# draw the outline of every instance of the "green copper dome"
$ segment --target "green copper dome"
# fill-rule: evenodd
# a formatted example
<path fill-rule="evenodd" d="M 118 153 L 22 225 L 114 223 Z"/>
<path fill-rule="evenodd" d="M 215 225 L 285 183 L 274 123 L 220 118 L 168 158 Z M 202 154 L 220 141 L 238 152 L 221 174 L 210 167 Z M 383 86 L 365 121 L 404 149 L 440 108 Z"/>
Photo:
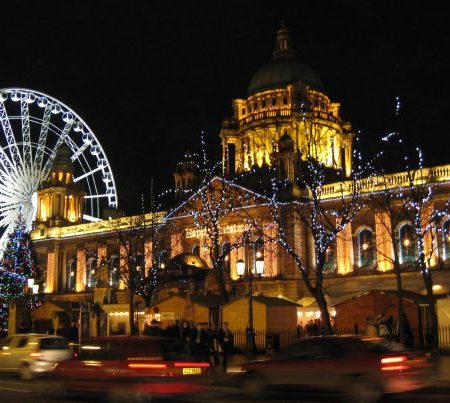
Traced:
<path fill-rule="evenodd" d="M 263 91 L 283 88 L 290 84 L 300 81 L 320 91 L 323 91 L 323 85 L 320 79 L 314 71 L 307 65 L 296 58 L 295 53 L 290 44 L 290 38 L 287 29 L 282 25 L 277 34 L 277 39 L 272 60 L 258 70 L 252 79 L 248 88 L 248 96 L 250 96 Z"/>
<path fill-rule="evenodd" d="M 57 147 L 56 154 L 53 161 L 51 171 L 54 172 L 68 172 L 73 174 L 74 170 L 73 162 L 71 160 L 71 151 L 66 143 L 62 143 Z"/>

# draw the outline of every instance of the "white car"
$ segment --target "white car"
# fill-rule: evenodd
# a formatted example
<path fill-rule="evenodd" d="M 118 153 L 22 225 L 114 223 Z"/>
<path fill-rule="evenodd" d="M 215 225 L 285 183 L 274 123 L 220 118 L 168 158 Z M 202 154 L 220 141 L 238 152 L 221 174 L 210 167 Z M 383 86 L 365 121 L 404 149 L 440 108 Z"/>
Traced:
<path fill-rule="evenodd" d="M 69 347 L 68 340 L 64 337 L 45 334 L 32 334 L 18 334 L 3 338 L 0 342 L 0 372 L 10 372 L 19 374 L 22 379 L 32 379 L 35 375 L 53 371 L 57 363 L 72 358 L 73 354 Z"/>

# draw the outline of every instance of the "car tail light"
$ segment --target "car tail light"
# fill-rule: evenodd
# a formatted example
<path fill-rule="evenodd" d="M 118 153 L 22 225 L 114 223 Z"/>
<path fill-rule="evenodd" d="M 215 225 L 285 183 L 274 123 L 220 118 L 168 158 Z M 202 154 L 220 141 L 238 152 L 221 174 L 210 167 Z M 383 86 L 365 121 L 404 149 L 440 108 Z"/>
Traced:
<path fill-rule="evenodd" d="M 34 352 L 35 353 L 30 353 L 30 357 L 34 358 L 38 358 L 42 357 L 42 353 Z"/>
<path fill-rule="evenodd" d="M 174 362 L 174 367 L 192 367 L 209 368 L 210 366 L 210 364 L 206 362 Z"/>
<path fill-rule="evenodd" d="M 408 360 L 409 359 L 405 356 L 392 356 L 390 357 L 386 357 L 381 359 L 381 364 L 387 364 L 398 363 L 403 362 Z"/>
<path fill-rule="evenodd" d="M 150 363 L 129 363 L 128 366 L 128 368 L 133 369 L 163 369 L 167 368 L 167 364 L 161 363 L 162 364 Z"/>
<path fill-rule="evenodd" d="M 384 371 L 402 371 L 410 369 L 410 366 L 404 364 L 404 363 L 409 360 L 407 356 L 391 356 L 389 357 L 385 357 L 381 359 L 381 363 L 382 365 L 381 370 Z"/>

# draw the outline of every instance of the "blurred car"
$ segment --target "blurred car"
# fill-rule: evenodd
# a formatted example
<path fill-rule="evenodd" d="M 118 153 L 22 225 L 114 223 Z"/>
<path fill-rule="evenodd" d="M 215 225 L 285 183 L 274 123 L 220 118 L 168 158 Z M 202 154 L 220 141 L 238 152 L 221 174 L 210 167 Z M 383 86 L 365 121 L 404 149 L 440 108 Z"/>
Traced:
<path fill-rule="evenodd" d="M 346 402 L 369 403 L 378 401 L 384 393 L 396 393 L 409 391 L 430 386 L 433 368 L 430 358 L 423 353 L 406 350 L 404 346 L 398 343 L 378 338 L 367 338 L 348 336 L 327 336 L 304 339 L 295 343 L 284 353 L 267 360 L 253 361 L 237 366 L 228 368 L 227 372 L 237 380 L 247 394 L 255 396 L 262 394 L 266 388 L 283 387 L 290 387 L 299 392 L 305 389 L 343 393 Z"/>
<path fill-rule="evenodd" d="M 74 359 L 60 363 L 52 374 L 52 382 L 58 382 L 51 388 L 65 394 L 98 395 L 106 398 L 110 401 L 149 401 L 154 396 L 164 396 L 190 394 L 204 391 L 208 385 L 208 377 L 210 373 L 210 366 L 208 362 L 198 360 L 185 353 L 183 346 L 177 339 L 163 337 L 141 336 L 110 336 L 96 338 L 86 343 L 82 343 L 79 355 Z"/>
<path fill-rule="evenodd" d="M 22 379 L 32 379 L 35 375 L 53 371 L 57 363 L 72 358 L 73 354 L 69 347 L 67 338 L 45 334 L 17 334 L 12 336 L 6 337 L 0 340 L 0 372 L 7 372 L 18 373 Z"/>

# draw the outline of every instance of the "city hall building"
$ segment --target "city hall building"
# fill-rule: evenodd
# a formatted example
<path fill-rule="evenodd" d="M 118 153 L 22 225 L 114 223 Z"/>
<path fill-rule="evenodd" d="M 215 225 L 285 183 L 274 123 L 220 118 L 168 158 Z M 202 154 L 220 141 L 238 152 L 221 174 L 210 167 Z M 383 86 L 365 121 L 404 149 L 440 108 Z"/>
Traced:
<path fill-rule="evenodd" d="M 38 191 L 37 215 L 31 235 L 39 264 L 44 274 L 40 284 L 45 303 L 31 315 L 41 330 L 80 317 L 83 335 L 128 333 L 129 297 L 126 284 L 118 275 L 125 250 L 119 238 L 137 222 L 153 235 L 145 238 L 140 269 L 145 277 L 153 265 L 171 274 L 155 290 L 149 307 L 141 298 L 136 298 L 134 311 L 141 328 L 145 320 L 154 317 L 164 320 L 180 319 L 184 314 L 181 308 L 173 306 L 170 312 L 162 312 L 157 304 L 179 295 L 176 303 L 187 304 L 191 297 L 218 295 L 219 286 L 213 273 L 206 231 L 195 226 L 195 218 L 186 212 L 187 204 L 193 205 L 199 197 L 198 193 L 190 194 L 188 190 L 195 187 L 199 179 L 190 155 L 177 165 L 174 174 L 177 206 L 168 215 L 163 211 L 139 217 L 112 217 L 103 221 L 84 223 L 82 217 L 84 198 L 83 189 L 73 182 L 73 169 L 68 148 L 62 145 L 58 150 L 49 178 Z M 223 197 L 244 197 L 246 213 L 262 228 L 269 228 L 273 221 L 267 199 L 258 192 L 258 186 L 268 173 L 268 167 L 275 163 L 285 180 L 293 182 L 306 150 L 307 131 L 312 127 L 319 134 L 316 149 L 319 162 L 331 170 L 340 170 L 349 178 L 352 170 L 353 134 L 351 124 L 341 119 L 339 103 L 329 98 L 320 79 L 312 69 L 297 58 L 290 42 L 288 31 L 283 25 L 278 32 L 272 59 L 256 72 L 249 85 L 246 98 L 232 100 L 234 115 L 224 119 L 220 133 L 223 155 L 223 170 L 226 176 L 243 178 L 239 184 L 216 177 L 211 180 L 212 186 L 222 187 Z M 332 313 L 336 304 L 371 290 L 396 290 L 396 281 L 393 272 L 394 250 L 386 240 L 391 230 L 400 241 L 398 245 L 400 262 L 405 268 L 402 278 L 406 290 L 420 294 L 424 288 L 420 273 L 406 267 L 418 258 L 414 240 L 414 224 L 406 219 L 397 221 L 396 228 L 387 228 L 388 216 L 364 208 L 351 223 L 345 227 L 327 253 L 324 288 Z M 220 249 L 225 252 L 225 286 L 232 302 L 248 294 L 248 279 L 238 274 L 238 263 L 245 264 L 247 273 L 253 272 L 252 287 L 254 295 L 283 298 L 299 303 L 298 321 L 316 309 L 293 260 L 279 244 L 269 241 L 276 233 L 260 235 L 255 231 L 245 245 L 230 249 L 248 229 L 248 221 L 235 210 L 220 219 Z M 435 238 L 425 237 L 425 250 L 429 251 L 436 292 L 447 293 L 450 276 L 450 218 L 443 217 L 437 225 L 442 229 Z M 288 212 L 283 218 L 289 240 L 313 273 L 315 264 L 314 245 L 306 226 Z M 437 207 L 444 207 L 450 193 L 450 165 L 427 169 L 427 173 L 441 189 L 433 200 Z M 328 183 L 322 190 L 322 202 L 331 203 L 340 196 L 338 183 Z M 200 306 L 207 306 L 205 317 L 221 308 L 216 299 L 202 298 Z M 389 175 L 388 186 L 406 185 L 405 173 Z M 298 198 L 302 191 L 294 183 L 289 190 L 291 199 Z M 305 125 L 304 115 L 306 105 L 310 113 L 309 125 Z M 265 263 L 256 271 L 256 259 Z M 369 186 L 365 191 L 368 195 L 373 189 Z"/>

